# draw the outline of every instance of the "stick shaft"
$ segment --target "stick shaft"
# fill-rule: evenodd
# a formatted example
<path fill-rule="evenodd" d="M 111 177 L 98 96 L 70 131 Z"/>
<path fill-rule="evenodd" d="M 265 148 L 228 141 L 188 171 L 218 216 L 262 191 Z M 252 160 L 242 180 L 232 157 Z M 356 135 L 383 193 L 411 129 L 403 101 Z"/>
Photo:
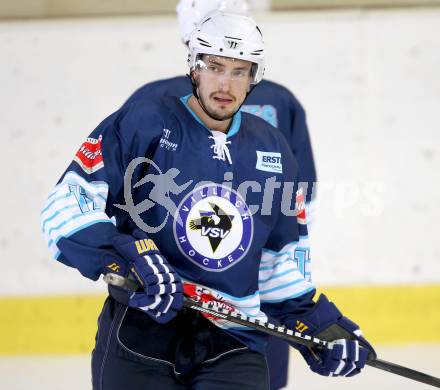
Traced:
<path fill-rule="evenodd" d="M 221 312 L 210 308 L 204 303 L 198 303 L 189 298 L 185 297 L 184 302 L 185 307 L 207 313 L 241 325 L 244 325 L 281 338 L 287 341 L 293 342 L 311 347 L 325 347 L 329 342 L 314 338 L 307 340 L 302 339 L 306 336 L 298 332 L 291 333 L 287 333 L 285 327 L 278 327 L 266 322 L 264 323 L 256 324 L 251 318 L 233 314 L 222 309 Z M 386 371 L 416 381 L 439 388 L 440 388 L 440 379 L 424 373 L 380 359 L 367 360 L 366 364 L 372 367 Z"/>
<path fill-rule="evenodd" d="M 198 302 L 186 296 L 184 298 L 184 307 L 217 317 L 218 318 L 249 327 L 268 334 L 279 337 L 287 341 L 293 342 L 310 347 L 324 348 L 328 345 L 327 341 L 322 340 L 295 332 L 282 326 L 278 326 L 268 322 L 256 320 L 255 318 L 249 317 L 223 309 L 219 309 L 213 308 L 211 304 L 204 302 Z M 440 388 L 440 378 L 435 377 L 403 366 L 377 358 L 366 362 L 367 365 L 397 375 L 435 387 Z M 135 281 L 120 276 L 116 274 L 105 274 L 104 281 L 109 284 L 124 288 L 133 291 L 137 291 L 138 285 Z"/>
<path fill-rule="evenodd" d="M 375 359 L 365 363 L 372 367 L 380 369 L 418 382 L 419 382 L 439 388 L 440 388 L 440 378 L 435 377 L 397 364 L 379 359 Z"/>
<path fill-rule="evenodd" d="M 214 316 L 221 319 L 258 330 L 274 336 L 280 337 L 291 342 L 293 341 L 309 347 L 326 347 L 328 342 L 297 332 L 290 330 L 283 326 L 278 326 L 269 322 L 259 320 L 223 309 L 219 309 L 213 308 L 211 304 L 206 302 L 198 302 L 184 295 L 184 307 Z M 122 277 L 119 275 L 110 273 L 103 276 L 106 283 L 132 291 L 136 291 L 139 286 L 136 281 Z"/>
<path fill-rule="evenodd" d="M 203 302 L 197 302 L 192 299 L 185 296 L 184 299 L 184 307 L 217 317 L 237 324 L 246 326 L 283 339 L 287 341 L 293 342 L 310 347 L 326 347 L 328 342 L 303 334 L 299 332 L 295 332 L 283 326 L 278 326 L 269 322 L 259 320 L 222 309 L 213 309 L 209 303 Z"/>

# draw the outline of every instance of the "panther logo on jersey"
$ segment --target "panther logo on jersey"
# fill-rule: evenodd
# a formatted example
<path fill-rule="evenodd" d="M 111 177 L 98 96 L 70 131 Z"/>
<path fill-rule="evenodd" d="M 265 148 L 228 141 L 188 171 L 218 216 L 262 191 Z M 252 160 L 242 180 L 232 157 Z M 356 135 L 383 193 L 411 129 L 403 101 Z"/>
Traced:
<path fill-rule="evenodd" d="M 196 188 L 184 198 L 178 208 L 174 224 L 174 233 L 179 249 L 186 258 L 205 270 L 218 272 L 223 271 L 238 263 L 246 254 L 252 241 L 253 231 L 253 219 L 246 203 L 238 193 L 227 187 L 213 183 Z"/>
<path fill-rule="evenodd" d="M 212 211 L 199 211 L 200 215 L 200 218 L 190 220 L 189 224 L 190 230 L 200 230 L 201 235 L 208 238 L 213 252 L 215 252 L 223 239 L 227 237 L 231 230 L 234 217 L 234 215 L 227 215 L 217 204 L 209 202 L 209 205 Z"/>

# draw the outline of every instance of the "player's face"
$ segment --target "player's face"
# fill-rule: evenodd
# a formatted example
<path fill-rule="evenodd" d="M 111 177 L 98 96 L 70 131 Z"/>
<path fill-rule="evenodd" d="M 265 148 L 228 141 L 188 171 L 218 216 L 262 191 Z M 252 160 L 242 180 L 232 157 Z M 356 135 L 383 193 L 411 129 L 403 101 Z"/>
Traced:
<path fill-rule="evenodd" d="M 196 64 L 195 78 L 198 86 L 198 94 L 205 108 L 213 119 L 220 120 L 225 120 L 231 117 L 237 111 L 244 100 L 249 89 L 252 78 L 251 75 L 252 62 L 225 57 L 209 55 L 204 55 Z"/>

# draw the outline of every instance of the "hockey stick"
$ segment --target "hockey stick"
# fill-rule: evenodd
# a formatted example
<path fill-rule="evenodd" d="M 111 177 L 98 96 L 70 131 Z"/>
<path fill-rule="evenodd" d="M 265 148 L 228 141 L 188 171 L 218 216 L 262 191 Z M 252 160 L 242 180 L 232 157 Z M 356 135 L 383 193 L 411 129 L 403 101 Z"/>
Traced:
<path fill-rule="evenodd" d="M 250 317 L 223 309 L 214 309 L 210 303 L 206 302 L 198 302 L 190 298 L 185 296 L 183 306 L 187 308 L 207 314 L 263 332 L 270 335 L 279 337 L 287 341 L 293 342 L 310 347 L 326 348 L 330 342 L 296 332 L 291 330 L 283 326 L 278 326 L 269 322 L 263 321 Z M 435 377 L 403 366 L 380 359 L 375 359 L 367 360 L 366 364 L 372 367 L 416 381 L 439 388 L 440 388 L 440 378 Z M 132 291 L 136 291 L 139 286 L 134 280 L 128 279 L 116 274 L 109 273 L 104 276 L 104 281 L 109 284 L 123 288 Z"/>

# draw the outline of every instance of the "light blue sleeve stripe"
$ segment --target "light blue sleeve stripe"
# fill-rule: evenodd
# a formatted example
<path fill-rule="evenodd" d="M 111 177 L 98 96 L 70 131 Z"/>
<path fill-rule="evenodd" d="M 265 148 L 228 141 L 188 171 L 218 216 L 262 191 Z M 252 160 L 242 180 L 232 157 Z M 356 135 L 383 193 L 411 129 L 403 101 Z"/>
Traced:
<path fill-rule="evenodd" d="M 272 255 L 272 257 L 279 257 L 288 254 L 290 254 L 294 251 L 288 252 L 276 252 L 269 249 L 263 248 L 262 251 L 268 253 Z M 301 247 L 303 246 L 295 248 L 296 249 L 309 249 L 309 247 Z M 300 236 L 300 238 L 304 239 L 308 239 L 308 236 Z M 290 243 L 287 245 L 295 244 L 299 243 L 299 241 L 295 241 L 295 242 Z M 266 260 L 262 260 L 261 262 L 267 262 L 272 260 L 270 259 Z"/>
<path fill-rule="evenodd" d="M 260 307 L 260 304 L 256 304 L 258 305 L 248 306 L 242 306 L 238 307 L 241 309 L 239 310 L 244 309 L 256 309 Z"/>
<path fill-rule="evenodd" d="M 265 252 L 272 254 L 274 256 L 280 256 L 287 253 L 291 253 L 289 252 L 279 252 L 271 250 L 272 249 L 263 248 L 262 251 Z M 285 245 L 293 245 L 298 243 L 300 241 L 292 241 Z"/>
<path fill-rule="evenodd" d="M 69 192 L 69 193 L 59 196 L 54 199 L 41 211 L 40 215 L 41 215 L 45 212 L 51 207 L 53 206 L 53 205 L 56 201 L 64 199 L 74 195 Z M 94 194 L 98 197 L 100 197 L 105 204 L 107 201 L 107 199 L 105 197 L 98 193 Z"/>
<path fill-rule="evenodd" d="M 228 294 L 222 291 L 218 290 L 216 290 L 218 293 L 232 301 L 243 301 L 252 299 L 260 295 L 259 291 L 257 291 L 253 294 L 248 296 L 242 297 L 236 297 Z M 253 305 L 252 307 L 254 307 Z"/>
<path fill-rule="evenodd" d="M 51 238 L 48 243 L 49 246 L 53 244 L 55 244 L 56 245 L 61 238 L 67 238 L 81 230 L 82 230 L 97 223 L 111 223 L 113 224 L 112 220 L 108 219 L 97 219 L 99 220 L 90 221 L 90 222 L 79 227 L 73 230 L 67 234 L 63 236 L 59 236 L 55 239 L 55 243 Z"/>
<path fill-rule="evenodd" d="M 50 199 L 57 194 L 57 191 L 55 191 L 56 186 L 52 191 L 52 192 L 47 198 L 48 201 Z"/>
<path fill-rule="evenodd" d="M 298 293 L 285 297 L 277 299 L 261 299 L 261 302 L 264 303 L 277 303 L 285 301 L 291 299 L 293 299 L 306 294 L 316 289 L 314 288 L 316 287 L 310 287 Z"/>
<path fill-rule="evenodd" d="M 56 198 L 52 201 L 41 211 L 40 215 L 41 215 L 51 207 L 56 201 L 61 200 L 67 198 L 72 195 L 71 193 L 67 193 L 67 194 L 62 195 Z"/>
<path fill-rule="evenodd" d="M 263 260 L 263 258 L 260 263 L 264 263 L 273 262 L 273 259 L 276 258 L 281 257 L 287 255 L 289 256 L 294 253 L 292 252 L 279 252 L 281 253 L 274 254 L 270 254 L 271 258 Z"/>
<path fill-rule="evenodd" d="M 286 262 L 289 261 L 293 261 L 293 259 L 292 258 L 288 258 L 284 260 L 275 264 L 274 266 L 269 266 L 261 267 L 260 266 L 259 271 L 263 271 L 275 269 L 282 265 Z"/>
<path fill-rule="evenodd" d="M 65 211 L 73 208 L 77 208 L 78 210 L 78 204 L 74 204 L 74 205 L 67 206 L 57 211 L 49 217 L 44 220 L 42 228 L 43 232 L 45 231 L 45 225 L 50 221 L 60 214 Z"/>
<path fill-rule="evenodd" d="M 304 279 L 301 278 L 291 282 L 275 287 L 265 290 L 260 291 L 260 295 L 266 294 L 271 292 L 276 291 L 295 285 L 299 283 L 304 282 Z"/>
<path fill-rule="evenodd" d="M 257 315 L 261 314 L 259 313 L 255 315 L 245 312 L 243 312 L 246 316 L 255 318 L 259 316 Z"/>
<path fill-rule="evenodd" d="M 269 277 L 265 279 L 261 279 L 260 278 L 259 283 L 264 283 L 270 280 L 274 280 L 290 273 L 297 271 L 299 272 L 300 271 L 296 268 L 292 269 L 290 269 L 278 274 L 272 275 Z"/>
<path fill-rule="evenodd" d="M 83 213 L 78 214 L 80 215 L 76 215 L 64 221 L 60 224 L 57 226 L 52 228 L 48 231 L 48 235 L 51 235 L 52 233 L 53 232 L 59 230 L 59 229 L 72 221 L 85 216 Z M 87 217 L 91 215 L 96 214 L 103 213 L 103 211 L 101 210 L 97 210 L 95 211 L 91 211 L 87 213 Z"/>

